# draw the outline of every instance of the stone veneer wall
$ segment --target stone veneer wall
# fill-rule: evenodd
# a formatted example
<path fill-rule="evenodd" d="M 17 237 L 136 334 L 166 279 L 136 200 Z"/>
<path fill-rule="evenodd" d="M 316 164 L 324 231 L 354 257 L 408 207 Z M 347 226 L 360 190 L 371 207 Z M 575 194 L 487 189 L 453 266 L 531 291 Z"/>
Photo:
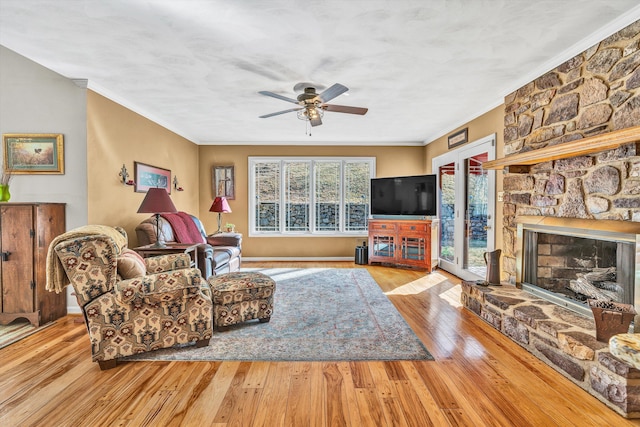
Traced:
<path fill-rule="evenodd" d="M 598 134 L 640 125 L 640 20 L 632 24 L 505 97 L 504 156 L 588 137 Z M 516 264 L 515 256 L 516 216 L 525 215 L 640 221 L 640 144 L 630 144 L 597 155 L 576 157 L 543 163 L 533 166 L 528 174 L 507 174 L 504 178 L 503 280 L 515 284 Z"/>

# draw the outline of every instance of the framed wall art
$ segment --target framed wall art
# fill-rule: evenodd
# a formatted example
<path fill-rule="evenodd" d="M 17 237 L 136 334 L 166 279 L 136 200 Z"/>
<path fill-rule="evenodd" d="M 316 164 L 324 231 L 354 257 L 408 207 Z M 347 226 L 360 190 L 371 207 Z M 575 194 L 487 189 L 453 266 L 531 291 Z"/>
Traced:
<path fill-rule="evenodd" d="M 213 166 L 213 191 L 214 197 L 225 197 L 232 200 L 235 199 L 234 166 Z"/>
<path fill-rule="evenodd" d="M 4 172 L 12 174 L 64 174 L 64 147 L 62 134 L 3 134 Z"/>
<path fill-rule="evenodd" d="M 448 143 L 448 148 L 450 149 L 454 147 L 465 143 L 468 142 L 468 128 L 465 128 L 451 135 L 449 135 L 447 139 Z"/>
<path fill-rule="evenodd" d="M 134 161 L 134 172 L 135 192 L 147 192 L 148 189 L 156 187 L 165 189 L 169 195 L 171 192 L 171 171 L 169 170 Z"/>

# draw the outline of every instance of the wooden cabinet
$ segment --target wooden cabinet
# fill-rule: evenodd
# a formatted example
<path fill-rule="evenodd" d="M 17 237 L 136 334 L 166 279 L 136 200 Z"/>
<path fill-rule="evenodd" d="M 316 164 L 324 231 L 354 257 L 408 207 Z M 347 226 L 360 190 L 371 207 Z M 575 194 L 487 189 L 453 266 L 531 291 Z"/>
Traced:
<path fill-rule="evenodd" d="M 368 232 L 369 246 L 369 263 L 383 263 L 418 267 L 431 271 L 436 265 L 432 260 L 432 220 L 401 220 L 379 219 L 370 219 Z"/>
<path fill-rule="evenodd" d="M 58 203 L 1 203 L 0 208 L 0 323 L 5 325 L 19 318 L 26 318 L 35 326 L 47 323 L 66 315 L 66 293 L 57 294 L 46 290 L 46 259 L 49 243 L 57 236 L 65 232 L 65 205 Z"/>

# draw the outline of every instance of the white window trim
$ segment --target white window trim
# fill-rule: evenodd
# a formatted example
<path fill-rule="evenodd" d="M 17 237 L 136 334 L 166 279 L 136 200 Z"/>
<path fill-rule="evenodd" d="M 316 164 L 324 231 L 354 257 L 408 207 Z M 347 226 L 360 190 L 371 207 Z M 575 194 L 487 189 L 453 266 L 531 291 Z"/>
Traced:
<path fill-rule="evenodd" d="M 370 178 L 374 178 L 376 174 L 376 157 L 317 157 L 313 156 L 293 157 L 272 156 L 268 157 L 254 157 L 248 156 L 248 190 L 249 228 L 249 237 L 361 237 L 367 235 L 367 231 L 345 231 L 344 186 L 344 164 L 350 162 L 368 162 L 370 166 Z M 315 189 L 315 175 L 313 165 L 317 162 L 336 161 L 341 162 L 340 175 L 340 196 L 341 200 L 340 231 L 315 231 L 315 193 L 311 190 L 310 199 L 310 231 L 283 231 L 286 213 L 284 209 L 280 209 L 280 223 L 281 231 L 255 231 L 256 214 L 255 203 L 256 198 L 255 187 L 255 164 L 265 162 L 280 163 L 280 179 L 282 187 L 280 194 L 281 203 L 284 207 L 284 179 L 283 166 L 285 162 L 295 162 L 298 161 L 309 161 L 313 164 L 310 171 L 312 188 Z"/>

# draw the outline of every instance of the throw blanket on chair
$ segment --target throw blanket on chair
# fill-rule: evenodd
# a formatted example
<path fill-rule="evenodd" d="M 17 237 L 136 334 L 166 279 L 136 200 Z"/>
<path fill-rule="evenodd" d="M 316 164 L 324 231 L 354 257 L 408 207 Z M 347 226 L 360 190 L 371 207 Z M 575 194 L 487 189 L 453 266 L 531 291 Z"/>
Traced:
<path fill-rule="evenodd" d="M 58 293 L 62 292 L 69 283 L 66 273 L 54 249 L 56 245 L 65 240 L 95 235 L 105 235 L 113 239 L 119 249 L 127 246 L 127 240 L 125 236 L 114 227 L 99 225 L 85 225 L 69 231 L 54 238 L 49 246 L 46 261 L 46 289 Z"/>
<path fill-rule="evenodd" d="M 176 213 L 165 213 L 160 215 L 169 222 L 174 232 L 174 235 L 178 243 L 207 243 L 190 215 L 184 212 L 180 212 Z"/>

